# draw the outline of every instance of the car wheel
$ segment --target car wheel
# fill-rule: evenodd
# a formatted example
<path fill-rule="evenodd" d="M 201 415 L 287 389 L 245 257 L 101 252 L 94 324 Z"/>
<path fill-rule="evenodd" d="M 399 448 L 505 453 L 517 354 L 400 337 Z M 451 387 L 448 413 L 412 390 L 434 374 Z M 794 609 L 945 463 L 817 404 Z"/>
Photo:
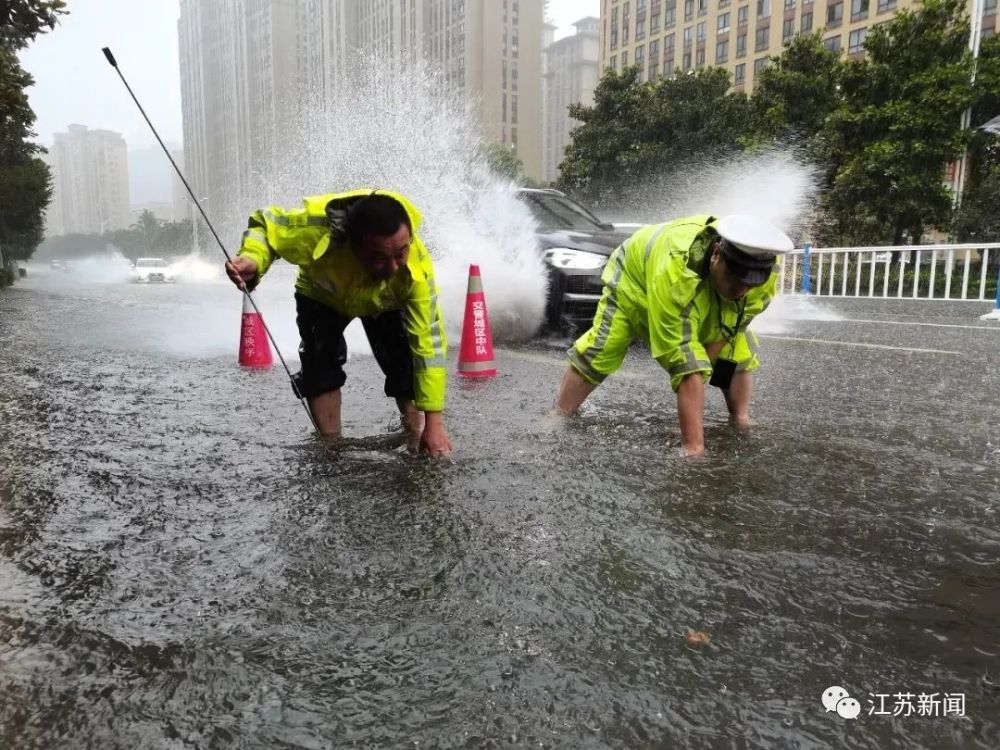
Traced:
<path fill-rule="evenodd" d="M 545 319 L 545 327 L 552 332 L 561 332 L 564 323 L 563 312 L 564 279 L 562 275 L 550 268 L 548 272 L 548 292 Z"/>

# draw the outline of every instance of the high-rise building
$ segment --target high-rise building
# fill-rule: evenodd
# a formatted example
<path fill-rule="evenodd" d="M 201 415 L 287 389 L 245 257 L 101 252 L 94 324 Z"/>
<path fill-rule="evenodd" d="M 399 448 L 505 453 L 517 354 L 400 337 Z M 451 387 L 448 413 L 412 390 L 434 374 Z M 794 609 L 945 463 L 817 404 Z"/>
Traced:
<path fill-rule="evenodd" d="M 601 48 L 600 69 L 620 70 L 631 65 L 639 65 L 642 81 L 708 66 L 723 67 L 732 72 L 734 89 L 751 92 L 757 73 L 767 65 L 769 57 L 780 55 L 785 44 L 796 34 L 822 30 L 827 49 L 844 51 L 851 57 L 861 57 L 866 33 L 874 25 L 888 20 L 900 10 L 919 6 L 919 0 L 727 0 L 601 0 Z M 975 5 L 982 8 L 982 37 L 987 38 L 997 31 L 997 0 L 968 0 L 971 11 Z"/>
<path fill-rule="evenodd" d="M 308 106 L 309 95 L 322 95 L 332 93 L 349 72 L 349 56 L 355 25 L 355 11 L 357 3 L 352 0 L 299 0 L 298 7 L 296 50 L 297 84 L 301 101 Z M 403 2 L 397 9 L 402 13 Z"/>
<path fill-rule="evenodd" d="M 369 51 L 389 56 L 388 64 L 404 64 L 427 60 L 441 73 L 441 84 L 449 93 L 467 97 L 474 106 L 474 112 L 486 142 L 507 145 L 523 163 L 526 174 L 536 179 L 541 176 L 542 132 L 542 51 L 544 0 L 308 0 L 300 5 L 298 55 L 300 83 L 324 96 L 336 95 L 338 83 L 357 66 L 367 64 Z"/>
<path fill-rule="evenodd" d="M 569 116 L 568 107 L 572 104 L 593 105 L 594 94 L 599 78 L 599 18 L 587 17 L 573 23 L 577 33 L 551 43 L 544 50 L 544 126 L 542 179 L 548 183 L 557 179 L 559 165 L 563 158 L 565 149 L 571 141 L 571 130 L 580 123 Z"/>
<path fill-rule="evenodd" d="M 273 0 L 181 0 L 178 29 L 186 177 L 208 214 L 225 218 L 227 209 L 245 206 L 260 190 L 262 178 L 254 169 L 254 159 L 260 154 L 270 154 L 279 146 L 284 123 L 294 114 L 297 36 L 296 3 Z"/>
<path fill-rule="evenodd" d="M 541 177 L 542 128 L 541 71 L 544 0 L 238 0 L 181 0 L 181 16 L 178 24 L 186 171 L 189 182 L 210 215 L 224 216 L 227 208 L 255 201 L 263 179 L 255 170 L 255 155 L 273 155 L 293 118 L 312 96 L 337 96 L 341 82 L 370 59 L 367 53 L 377 51 L 395 65 L 425 59 L 441 72 L 441 84 L 450 94 L 468 97 L 486 142 L 505 144 L 522 160 L 527 176 Z"/>
<path fill-rule="evenodd" d="M 68 126 L 68 132 L 54 134 L 54 144 L 44 158 L 51 168 L 53 180 L 53 198 L 46 212 L 46 235 L 51 236 L 74 233 L 101 233 L 112 230 L 126 228 L 130 225 L 130 212 L 127 146 L 121 134 L 105 130 L 89 130 L 86 126 L 76 124 Z"/>

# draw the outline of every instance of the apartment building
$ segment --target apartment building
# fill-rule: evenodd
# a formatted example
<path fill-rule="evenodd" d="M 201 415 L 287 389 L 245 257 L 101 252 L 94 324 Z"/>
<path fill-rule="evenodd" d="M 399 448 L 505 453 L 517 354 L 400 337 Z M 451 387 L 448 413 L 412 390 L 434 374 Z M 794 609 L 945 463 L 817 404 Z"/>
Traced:
<path fill-rule="evenodd" d="M 811 33 L 821 29 L 828 50 L 842 50 L 848 55 L 861 56 L 867 31 L 873 26 L 890 19 L 899 11 L 920 4 L 914 0 L 601 0 L 600 63 L 602 71 L 608 68 L 619 70 L 630 65 L 639 65 L 643 80 L 709 66 L 723 67 L 731 72 L 735 89 L 751 92 L 757 73 L 767 65 L 769 57 L 780 55 L 785 44 L 797 33 Z M 970 13 L 975 5 L 982 7 L 982 37 L 987 38 L 997 31 L 997 0 L 969 0 Z"/>
<path fill-rule="evenodd" d="M 316 96 L 336 96 L 343 81 L 370 59 L 368 51 L 377 51 L 399 64 L 427 59 L 442 72 L 441 86 L 473 101 L 475 114 L 487 142 L 507 144 L 522 161 L 527 175 L 540 178 L 542 144 L 541 55 L 544 0 L 244 0 L 181 0 L 178 28 L 185 152 L 188 180 L 210 214 L 224 216 L 227 208 L 253 200 L 261 180 L 247 154 L 274 153 L 291 119 Z"/>
<path fill-rule="evenodd" d="M 294 112 L 295 94 L 297 24 L 296 20 L 297 4 L 272 0 L 181 0 L 178 34 L 186 176 L 199 200 L 211 215 L 224 217 L 228 209 L 248 204 L 260 189 L 261 178 L 255 174 L 251 154 L 272 153 L 279 143 L 290 112 Z"/>
<path fill-rule="evenodd" d="M 523 163 L 526 174 L 537 179 L 542 173 L 542 51 L 544 0 L 310 0 L 300 5 L 298 51 L 299 84 L 305 95 L 335 96 L 340 82 L 359 66 L 370 63 L 370 52 L 377 51 L 392 66 L 427 60 L 441 73 L 441 88 L 471 101 L 485 141 L 507 145 Z"/>
<path fill-rule="evenodd" d="M 348 63 L 348 30 L 352 25 L 349 21 L 355 3 L 349 3 L 344 0 L 298 0 L 298 10 L 296 28 L 296 83 L 301 101 L 308 106 L 308 96 L 312 93 L 319 95 L 333 90 L 338 82 L 346 75 Z"/>
<path fill-rule="evenodd" d="M 73 124 L 63 133 L 55 133 L 53 146 L 43 158 L 50 167 L 53 180 L 53 198 L 46 212 L 46 237 L 75 233 L 97 233 L 126 228 L 131 224 L 128 173 L 128 156 L 126 142 L 120 133 L 104 130 L 89 130 L 85 125 Z"/>
<path fill-rule="evenodd" d="M 568 107 L 572 104 L 592 105 L 594 98 L 594 91 L 599 80 L 600 30 L 600 18 L 586 17 L 574 23 L 575 33 L 547 45 L 544 49 L 543 99 L 544 103 L 542 180 L 550 183 L 559 177 L 558 167 L 564 157 L 565 148 L 571 143 L 571 130 L 581 124 L 569 116 Z"/>

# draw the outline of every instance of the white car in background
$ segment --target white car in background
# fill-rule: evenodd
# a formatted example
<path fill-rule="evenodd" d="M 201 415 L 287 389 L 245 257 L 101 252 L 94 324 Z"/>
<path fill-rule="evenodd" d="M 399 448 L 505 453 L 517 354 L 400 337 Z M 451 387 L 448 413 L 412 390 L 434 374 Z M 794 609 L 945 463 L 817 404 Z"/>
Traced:
<path fill-rule="evenodd" d="M 132 281 L 139 283 L 171 283 L 175 281 L 175 277 L 171 265 L 165 260 L 161 258 L 138 258 L 135 263 L 132 273 Z"/>

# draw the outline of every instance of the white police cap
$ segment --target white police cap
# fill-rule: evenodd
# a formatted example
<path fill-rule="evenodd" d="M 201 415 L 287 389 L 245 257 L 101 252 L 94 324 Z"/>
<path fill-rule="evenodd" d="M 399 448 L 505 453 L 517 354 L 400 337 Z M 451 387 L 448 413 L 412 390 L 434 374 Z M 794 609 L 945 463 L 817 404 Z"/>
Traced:
<path fill-rule="evenodd" d="M 773 269 L 775 257 L 787 253 L 795 249 L 791 239 L 781 230 L 767 222 L 753 216 L 734 214 L 722 218 L 716 226 L 716 230 L 725 241 L 721 247 L 721 253 L 734 275 L 744 283 L 752 286 L 764 283 Z"/>

